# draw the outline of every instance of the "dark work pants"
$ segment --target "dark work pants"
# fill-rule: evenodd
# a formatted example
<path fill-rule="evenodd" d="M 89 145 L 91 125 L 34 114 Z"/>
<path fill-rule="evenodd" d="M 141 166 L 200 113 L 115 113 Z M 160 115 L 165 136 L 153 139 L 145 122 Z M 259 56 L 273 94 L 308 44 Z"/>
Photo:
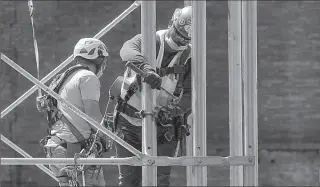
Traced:
<path fill-rule="evenodd" d="M 142 144 L 141 143 L 142 127 L 138 127 L 131 124 L 124 118 L 120 114 L 117 125 L 119 130 L 119 136 L 125 140 L 128 143 L 137 149 L 141 151 Z M 119 165 L 119 186 L 141 186 L 142 174 L 142 168 L 137 166 Z M 163 136 L 167 129 L 158 127 L 157 132 L 158 137 L 157 152 L 158 156 L 169 156 L 173 158 L 177 143 L 175 140 L 169 142 Z M 170 180 L 171 166 L 165 166 L 159 167 L 158 165 L 157 170 L 157 186 L 170 186 Z M 116 143 L 116 152 L 118 158 L 130 157 L 134 155 L 126 149 L 120 145 Z"/>

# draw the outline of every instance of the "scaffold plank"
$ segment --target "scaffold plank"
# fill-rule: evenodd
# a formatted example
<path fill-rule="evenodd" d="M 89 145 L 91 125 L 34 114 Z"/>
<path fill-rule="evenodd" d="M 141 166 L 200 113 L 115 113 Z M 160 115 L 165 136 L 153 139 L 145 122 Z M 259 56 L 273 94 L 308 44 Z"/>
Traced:
<path fill-rule="evenodd" d="M 254 165 L 254 158 L 245 156 L 225 157 L 214 156 L 200 157 L 185 156 L 179 157 L 175 157 L 153 156 L 146 158 L 142 161 L 135 156 L 134 157 L 120 158 L 80 158 L 76 160 L 77 164 L 92 165 L 120 165 L 143 166 L 151 166 L 149 165 L 158 166 L 213 166 L 217 167 L 224 166 L 229 166 L 250 165 Z M 41 164 L 48 165 L 46 164 L 63 165 L 74 165 L 74 158 L 1 158 L 1 165 L 28 165 Z"/>

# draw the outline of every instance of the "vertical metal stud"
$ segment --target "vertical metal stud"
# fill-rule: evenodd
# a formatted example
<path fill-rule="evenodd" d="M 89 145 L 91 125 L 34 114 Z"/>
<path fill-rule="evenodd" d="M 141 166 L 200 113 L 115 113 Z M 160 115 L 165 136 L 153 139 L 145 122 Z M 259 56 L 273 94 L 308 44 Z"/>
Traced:
<path fill-rule="evenodd" d="M 230 156 L 243 156 L 243 142 L 242 119 L 242 77 L 241 70 L 242 66 L 241 59 L 241 41 L 242 43 L 241 36 L 242 31 L 241 26 L 241 1 L 228 1 L 228 41 L 229 70 L 229 127 L 230 149 Z M 230 166 L 230 186 L 243 186 L 243 166 Z"/>
<path fill-rule="evenodd" d="M 192 133 L 193 133 L 193 156 L 207 156 L 206 133 L 206 1 L 192 1 L 191 5 L 192 7 L 192 72 L 192 111 L 194 126 Z M 194 186 L 207 186 L 207 166 L 192 166 L 192 174 Z"/>
<path fill-rule="evenodd" d="M 142 45 L 142 53 L 146 58 L 149 64 L 151 64 L 155 69 L 156 65 L 156 9 L 156 1 L 151 0 L 147 1 L 141 1 L 141 23 Z M 150 156 L 157 156 L 157 142 L 156 127 L 154 119 L 151 115 L 146 115 L 142 121 L 142 153 L 146 154 Z M 151 89 L 149 85 L 142 83 L 142 110 L 149 112 L 153 112 L 156 101 L 155 92 Z M 142 166 L 142 186 L 157 186 L 157 166 Z"/>
<path fill-rule="evenodd" d="M 253 156 L 252 162 L 255 162 L 255 165 L 251 166 L 244 166 L 244 186 L 258 186 L 258 136 L 257 103 L 257 1 L 253 0 L 254 1 L 242 1 L 242 48 L 243 76 L 243 104 L 244 116 L 243 114 L 244 124 L 244 156 Z"/>

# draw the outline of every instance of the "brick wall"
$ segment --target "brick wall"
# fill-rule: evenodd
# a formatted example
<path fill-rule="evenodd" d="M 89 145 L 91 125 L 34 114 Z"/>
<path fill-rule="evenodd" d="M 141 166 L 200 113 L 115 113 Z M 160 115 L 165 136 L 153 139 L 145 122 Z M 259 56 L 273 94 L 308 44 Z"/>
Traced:
<path fill-rule="evenodd" d="M 318 103 L 320 91 L 318 79 L 320 66 L 318 61 L 319 35 L 318 13 L 320 8 L 320 3 L 316 2 L 272 1 L 263 1 L 258 3 L 258 78 L 259 126 L 259 141 L 265 148 L 276 147 L 286 148 L 286 145 L 301 149 L 306 145 L 314 148 L 320 141 L 319 137 L 320 129 L 317 122 L 320 117 L 316 110 L 320 108 Z M 80 37 L 92 36 L 109 23 L 133 2 L 127 1 L 35 1 L 34 19 L 35 19 L 40 58 L 40 73 L 42 78 L 57 66 L 72 53 L 73 46 Z M 207 102 L 208 148 L 219 147 L 228 150 L 228 72 L 227 19 L 227 1 L 208 1 L 207 14 Z M 0 7 L 1 51 L 36 77 L 36 68 L 32 37 L 32 30 L 26 1 L 2 1 Z M 45 124 L 44 117 L 36 111 L 34 103 L 36 92 L 1 120 L 1 133 L 15 142 L 34 157 L 44 157 L 37 143 L 45 134 Z M 122 73 L 124 67 L 119 58 L 119 51 L 124 41 L 140 32 L 140 7 L 114 27 L 107 35 L 101 38 L 107 45 L 110 50 L 111 62 L 102 79 L 102 88 L 101 108 L 105 108 L 108 88 L 116 77 Z M 5 64 L 1 62 L 1 80 L 0 84 L 1 110 L 5 108 L 31 87 L 32 83 Z M 165 28 L 175 6 L 183 6 L 183 1 L 160 1 L 157 6 L 157 28 Z M 40 174 L 44 180 L 46 175 L 33 166 L 22 166 L 20 170 L 26 181 L 36 181 L 43 186 L 47 181 L 38 181 Z M 10 151 L 1 142 L 2 157 L 12 157 L 18 155 Z M 11 179 L 8 170 L 16 171 L 16 166 L 2 168 L 7 171 L 2 173 L 2 180 Z M 108 174 L 116 176 L 117 167 L 109 167 Z M 220 181 L 219 176 L 216 172 L 209 181 Z M 221 180 L 221 185 L 226 184 L 228 173 Z M 267 180 L 272 176 L 261 174 L 262 180 Z M 209 152 L 209 154 L 218 154 L 226 156 L 228 153 Z M 268 170 L 261 169 L 262 174 Z M 52 180 L 49 184 L 56 184 Z M 115 184 L 114 180 L 109 184 Z"/>

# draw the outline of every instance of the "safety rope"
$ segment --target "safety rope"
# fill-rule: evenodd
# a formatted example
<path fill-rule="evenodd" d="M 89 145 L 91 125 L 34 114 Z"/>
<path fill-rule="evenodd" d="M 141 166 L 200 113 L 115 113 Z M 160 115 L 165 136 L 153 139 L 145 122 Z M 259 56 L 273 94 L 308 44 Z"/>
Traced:
<path fill-rule="evenodd" d="M 32 0 L 28 0 L 28 5 L 30 14 L 31 22 L 33 33 L 33 38 L 34 44 L 35 54 L 37 69 L 37 76 L 38 80 L 40 80 L 40 76 L 39 63 L 39 55 L 37 42 L 36 37 L 34 26 L 33 11 L 33 6 L 34 8 Z M 39 97 L 43 95 L 41 93 L 41 89 L 39 86 L 38 89 L 38 93 Z"/>
<path fill-rule="evenodd" d="M 103 125 L 107 120 L 107 124 L 108 126 L 106 128 L 111 131 L 113 131 L 113 129 L 111 128 L 109 123 L 110 119 L 108 121 L 108 118 L 111 118 L 112 113 L 108 113 L 108 109 L 109 107 L 110 101 L 114 99 L 113 97 L 109 96 L 109 97 L 106 107 L 104 115 L 102 120 L 100 124 L 101 125 Z M 87 156 L 88 156 L 93 153 L 94 147 L 95 147 L 95 143 L 97 142 L 99 130 L 97 130 L 97 131 L 94 135 L 94 140 L 90 148 L 89 149 L 88 153 L 87 151 Z M 105 145 L 107 149 L 112 149 L 112 145 L 113 141 L 110 137 L 107 137 L 107 142 L 106 140 L 107 145 Z"/>
<path fill-rule="evenodd" d="M 113 129 L 115 128 L 113 124 L 113 127 L 111 127 L 110 122 L 110 121 L 114 122 L 113 117 L 113 113 L 108 113 L 108 108 L 111 101 L 115 99 L 114 96 L 113 97 L 109 91 L 109 96 L 107 104 L 105 111 L 105 112 L 102 122 L 106 122 L 107 123 L 107 127 L 106 128 L 111 131 L 114 132 L 115 132 L 116 129 Z M 107 137 L 107 141 L 108 145 L 107 144 L 108 149 L 112 150 L 113 140 L 109 137 Z"/>

